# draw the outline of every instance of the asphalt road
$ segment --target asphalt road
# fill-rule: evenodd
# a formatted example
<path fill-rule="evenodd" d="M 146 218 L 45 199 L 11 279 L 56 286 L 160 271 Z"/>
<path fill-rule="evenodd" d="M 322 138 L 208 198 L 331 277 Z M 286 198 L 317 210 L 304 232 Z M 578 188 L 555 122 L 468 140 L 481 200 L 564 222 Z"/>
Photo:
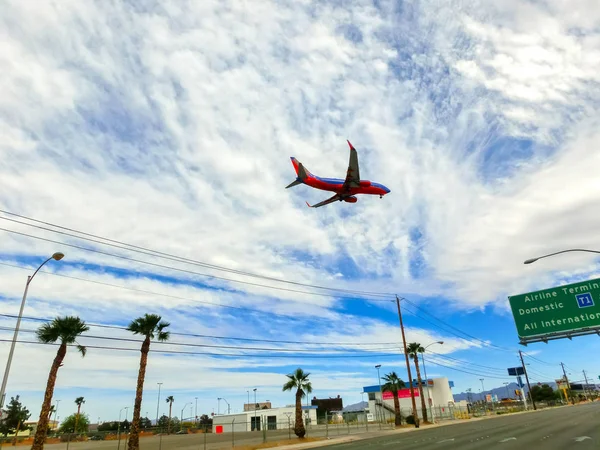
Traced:
<path fill-rule="evenodd" d="M 391 450 L 396 449 L 413 450 L 538 450 L 600 450 L 600 401 L 595 403 L 499 417 L 474 421 L 448 426 L 418 430 L 414 432 L 394 434 L 383 437 L 371 438 L 349 443 L 327 446 L 327 450 Z"/>

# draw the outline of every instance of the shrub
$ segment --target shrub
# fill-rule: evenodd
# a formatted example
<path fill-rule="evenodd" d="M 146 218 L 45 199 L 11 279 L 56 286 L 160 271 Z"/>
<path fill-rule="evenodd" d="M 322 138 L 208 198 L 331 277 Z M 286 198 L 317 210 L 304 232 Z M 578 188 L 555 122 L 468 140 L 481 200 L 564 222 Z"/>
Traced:
<path fill-rule="evenodd" d="M 415 420 L 414 415 L 410 415 L 405 418 L 406 423 L 410 425 L 414 425 L 415 424 Z"/>

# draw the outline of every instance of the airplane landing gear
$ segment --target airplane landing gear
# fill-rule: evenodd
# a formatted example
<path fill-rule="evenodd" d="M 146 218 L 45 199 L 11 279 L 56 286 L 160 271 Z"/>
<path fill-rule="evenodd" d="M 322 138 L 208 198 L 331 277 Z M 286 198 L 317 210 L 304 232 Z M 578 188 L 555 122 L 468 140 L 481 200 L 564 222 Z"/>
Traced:
<path fill-rule="evenodd" d="M 383 197 L 383 195 L 380 195 L 380 199 L 384 198 Z"/>

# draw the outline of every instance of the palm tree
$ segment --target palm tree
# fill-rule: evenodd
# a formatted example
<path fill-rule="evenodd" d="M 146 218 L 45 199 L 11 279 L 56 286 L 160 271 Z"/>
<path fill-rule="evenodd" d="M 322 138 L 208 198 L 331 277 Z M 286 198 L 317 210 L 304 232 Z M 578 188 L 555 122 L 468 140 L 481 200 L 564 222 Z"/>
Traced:
<path fill-rule="evenodd" d="M 67 346 L 77 343 L 77 338 L 83 333 L 90 329 L 79 317 L 74 316 L 56 317 L 52 322 L 44 324 L 37 329 L 37 337 L 40 342 L 46 344 L 54 343 L 60 340 L 60 344 L 50 370 L 43 402 L 36 432 L 31 450 L 43 450 L 45 438 L 48 430 L 49 418 L 53 393 L 56 382 L 58 370 L 62 364 L 67 352 Z M 83 358 L 86 353 L 86 347 L 77 344 L 77 347 Z"/>
<path fill-rule="evenodd" d="M 172 409 L 172 405 L 174 401 L 174 397 L 171 395 L 166 398 L 166 402 L 169 403 L 169 409 L 168 428 L 168 434 L 170 434 L 171 417 Z"/>
<path fill-rule="evenodd" d="M 141 348 L 140 364 L 137 382 L 136 395 L 135 399 L 128 446 L 128 450 L 139 450 L 139 437 L 141 408 L 143 391 L 148 355 L 151 341 L 155 336 L 160 343 L 169 340 L 169 332 L 164 331 L 170 324 L 161 320 L 161 316 L 154 314 L 146 314 L 142 317 L 138 317 L 130 323 L 127 329 L 135 334 L 145 336 Z"/>
<path fill-rule="evenodd" d="M 310 394 L 312 391 L 312 386 L 308 378 L 311 373 L 305 373 L 301 368 L 297 368 L 293 373 L 285 375 L 290 379 L 283 385 L 283 391 L 291 391 L 296 388 L 295 419 L 294 433 L 300 438 L 303 439 L 306 433 L 306 432 L 303 422 L 302 409 L 302 399 L 306 394 Z"/>
<path fill-rule="evenodd" d="M 395 425 L 400 427 L 401 423 L 401 415 L 398 392 L 401 389 L 405 388 L 405 384 L 403 380 L 399 378 L 395 371 L 390 372 L 390 373 L 383 376 L 385 383 L 382 387 L 382 391 L 387 392 L 391 392 L 393 396 L 394 400 L 395 418 Z"/>
<path fill-rule="evenodd" d="M 77 428 L 80 415 L 80 413 L 81 405 L 86 402 L 85 401 L 83 395 L 82 397 L 77 397 L 75 400 L 75 404 L 77 404 L 78 408 L 75 423 L 74 433 L 77 433 Z"/>
<path fill-rule="evenodd" d="M 425 400 L 423 393 L 423 389 L 419 366 L 418 357 L 419 353 L 424 353 L 425 349 L 417 342 L 408 344 L 407 349 L 408 356 L 412 358 L 414 362 L 417 374 L 419 394 L 421 398 L 422 413 L 423 421 L 427 422 L 428 419 L 427 414 L 427 410 Z"/>

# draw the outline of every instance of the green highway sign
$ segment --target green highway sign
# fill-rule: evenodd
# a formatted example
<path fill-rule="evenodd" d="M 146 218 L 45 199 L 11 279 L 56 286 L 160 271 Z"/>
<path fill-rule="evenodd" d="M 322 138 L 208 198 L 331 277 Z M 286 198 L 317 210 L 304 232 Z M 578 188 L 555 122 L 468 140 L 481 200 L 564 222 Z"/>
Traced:
<path fill-rule="evenodd" d="M 520 340 L 520 343 L 524 344 L 587 334 L 600 333 L 600 278 L 566 285 L 518 295 L 508 296 Z"/>

